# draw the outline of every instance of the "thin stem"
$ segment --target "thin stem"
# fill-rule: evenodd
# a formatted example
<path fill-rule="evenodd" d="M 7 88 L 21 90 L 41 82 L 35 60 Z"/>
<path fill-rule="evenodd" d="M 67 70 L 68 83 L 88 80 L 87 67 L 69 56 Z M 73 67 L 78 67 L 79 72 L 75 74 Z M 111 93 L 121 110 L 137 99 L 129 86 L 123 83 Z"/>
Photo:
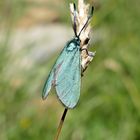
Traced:
<path fill-rule="evenodd" d="M 66 108 L 65 108 L 62 116 L 58 127 L 56 135 L 54 139 L 54 140 L 58 140 L 62 127 L 67 113 L 68 109 Z"/>

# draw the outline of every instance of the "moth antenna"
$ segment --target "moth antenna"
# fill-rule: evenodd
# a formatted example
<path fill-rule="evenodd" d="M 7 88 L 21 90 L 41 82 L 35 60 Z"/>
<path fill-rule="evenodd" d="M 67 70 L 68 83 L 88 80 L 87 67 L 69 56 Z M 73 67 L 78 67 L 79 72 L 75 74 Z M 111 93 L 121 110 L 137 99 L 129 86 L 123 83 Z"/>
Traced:
<path fill-rule="evenodd" d="M 74 11 L 74 22 L 73 27 L 76 38 L 77 36 L 77 32 L 76 19 L 76 7 L 75 3 L 73 3 Z"/>
<path fill-rule="evenodd" d="M 78 37 L 79 37 L 84 28 L 88 25 L 90 19 L 92 18 L 94 10 L 94 7 L 92 6 L 90 15 L 88 17 L 86 22 L 82 28 L 79 34 L 78 33 Z"/>
<path fill-rule="evenodd" d="M 92 5 L 90 16 L 90 18 L 93 16 L 94 8 Z"/>

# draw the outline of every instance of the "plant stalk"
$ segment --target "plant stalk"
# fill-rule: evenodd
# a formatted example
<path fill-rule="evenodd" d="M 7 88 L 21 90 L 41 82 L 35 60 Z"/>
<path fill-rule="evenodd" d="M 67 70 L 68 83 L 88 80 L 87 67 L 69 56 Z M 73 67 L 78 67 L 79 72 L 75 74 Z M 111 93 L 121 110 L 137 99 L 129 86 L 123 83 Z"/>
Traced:
<path fill-rule="evenodd" d="M 57 131 L 56 135 L 54 139 L 54 140 L 58 140 L 62 127 L 67 113 L 68 109 L 69 108 L 65 108 L 60 121 Z"/>

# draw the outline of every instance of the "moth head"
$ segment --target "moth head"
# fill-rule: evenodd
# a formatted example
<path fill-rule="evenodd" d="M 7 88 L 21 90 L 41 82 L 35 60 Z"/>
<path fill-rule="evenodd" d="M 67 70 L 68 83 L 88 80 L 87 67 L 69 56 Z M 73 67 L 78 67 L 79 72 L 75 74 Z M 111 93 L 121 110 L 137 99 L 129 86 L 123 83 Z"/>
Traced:
<path fill-rule="evenodd" d="M 81 41 L 79 37 L 78 36 L 74 38 L 76 44 L 80 46 Z"/>

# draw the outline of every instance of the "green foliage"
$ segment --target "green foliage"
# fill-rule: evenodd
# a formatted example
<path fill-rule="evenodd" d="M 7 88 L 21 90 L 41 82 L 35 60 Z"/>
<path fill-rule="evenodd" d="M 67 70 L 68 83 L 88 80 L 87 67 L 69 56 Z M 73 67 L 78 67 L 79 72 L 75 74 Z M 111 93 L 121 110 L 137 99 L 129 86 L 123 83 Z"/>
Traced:
<path fill-rule="evenodd" d="M 140 34 L 139 26 L 140 22 L 139 13 L 140 13 L 138 1 L 125 0 L 117 0 L 115 1 L 109 0 L 95 1 L 95 11 L 92 23 L 93 27 L 93 36 L 95 39 L 95 43 L 90 45 L 93 46 L 90 50 L 96 50 L 96 56 L 85 73 L 85 75 L 82 79 L 81 97 L 78 105 L 75 109 L 68 112 L 61 134 L 60 139 L 65 140 L 140 140 L 140 66 L 139 62 L 140 58 L 140 50 L 139 46 L 140 42 L 139 38 Z M 8 29 L 3 40 L 0 41 L 0 119 L 0 140 L 36 140 L 43 139 L 50 140 L 54 137 L 63 108 L 54 95 L 50 95 L 47 100 L 43 102 L 41 99 L 42 88 L 47 75 L 56 57 L 56 56 L 46 61 L 34 63 L 28 59 L 27 54 L 29 50 L 23 47 L 22 51 L 16 54 L 12 53 L 11 46 L 9 39 L 9 36 L 12 31 L 11 25 L 8 25 Z M 21 1 L 15 1 L 18 10 L 12 12 L 10 17 L 13 22 L 19 18 L 24 9 L 22 5 L 26 6 L 23 0 Z M 21 65 L 23 58 L 27 59 L 28 63 Z M 9 5 L 14 9 L 16 9 L 14 4 Z M 63 12 L 60 10 L 61 17 L 63 17 Z M 61 20 L 67 23 L 65 18 Z M 68 8 L 64 10 L 68 12 Z M 3 4 L 1 1 L 1 8 Z M 19 7 L 23 8 L 22 11 Z M 4 12 L 2 16 L 4 17 Z"/>

